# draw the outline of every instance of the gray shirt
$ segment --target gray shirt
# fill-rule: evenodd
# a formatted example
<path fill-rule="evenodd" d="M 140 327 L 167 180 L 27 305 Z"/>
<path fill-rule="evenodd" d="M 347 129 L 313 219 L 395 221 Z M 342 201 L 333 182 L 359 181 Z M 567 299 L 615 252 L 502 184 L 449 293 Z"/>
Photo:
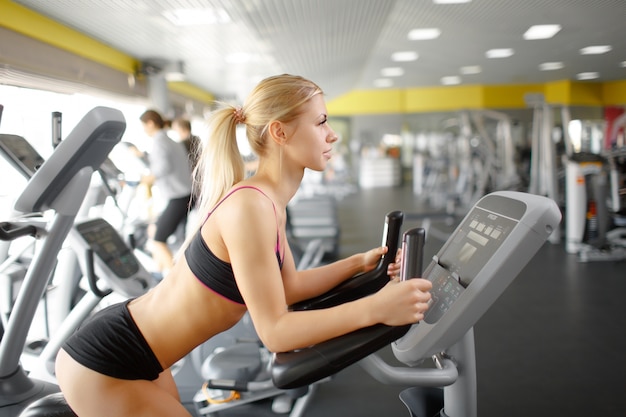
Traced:
<path fill-rule="evenodd" d="M 154 135 L 153 140 L 152 149 L 148 156 L 151 172 L 155 178 L 155 185 L 163 197 L 167 200 L 184 197 L 191 194 L 192 184 L 192 174 L 189 160 L 185 146 L 181 143 L 173 140 L 162 130 Z"/>

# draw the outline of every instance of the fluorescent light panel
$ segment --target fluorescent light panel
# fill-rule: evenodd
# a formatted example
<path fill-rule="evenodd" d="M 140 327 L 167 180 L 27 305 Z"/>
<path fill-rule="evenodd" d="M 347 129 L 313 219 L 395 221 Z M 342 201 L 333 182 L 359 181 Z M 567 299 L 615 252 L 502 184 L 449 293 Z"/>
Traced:
<path fill-rule="evenodd" d="M 603 54 L 608 52 L 612 50 L 612 47 L 609 45 L 597 45 L 595 46 L 590 46 L 580 49 L 580 54 L 584 55 L 599 54 Z"/>
<path fill-rule="evenodd" d="M 465 66 L 460 68 L 460 73 L 464 75 L 468 75 L 481 73 L 483 69 L 479 66 L 475 65 L 473 66 Z"/>
<path fill-rule="evenodd" d="M 504 58 L 512 56 L 514 54 L 514 50 L 510 48 L 501 48 L 499 49 L 492 49 L 487 51 L 486 53 L 486 57 L 489 58 Z"/>
<path fill-rule="evenodd" d="M 381 75 L 384 77 L 396 77 L 404 75 L 404 69 L 400 67 L 386 67 L 388 68 L 383 68 L 381 71 Z"/>
<path fill-rule="evenodd" d="M 440 81 L 444 85 L 456 85 L 461 83 L 461 78 L 458 76 L 443 76 Z"/>
<path fill-rule="evenodd" d="M 378 88 L 384 88 L 393 86 L 393 82 L 391 79 L 385 78 L 378 78 L 380 79 L 376 79 L 373 81 L 373 85 Z"/>
<path fill-rule="evenodd" d="M 561 62 L 546 62 L 539 65 L 539 69 L 543 71 L 557 70 L 560 69 L 564 68 L 564 64 Z"/>
<path fill-rule="evenodd" d="M 165 11 L 161 14 L 173 24 L 177 26 L 208 25 L 222 23 L 228 23 L 231 19 L 224 9 L 210 8 L 204 8 L 200 9 L 174 9 Z"/>
<path fill-rule="evenodd" d="M 550 24 L 548 25 L 536 25 L 532 26 L 525 32 L 523 36 L 525 40 L 543 39 L 547 39 L 551 38 L 557 34 L 561 30 L 561 26 L 557 24 Z"/>
<path fill-rule="evenodd" d="M 411 30 L 408 35 L 408 40 L 429 40 L 438 38 L 441 34 L 441 30 L 437 28 L 417 28 Z"/>
<path fill-rule="evenodd" d="M 391 59 L 396 62 L 408 62 L 417 60 L 419 56 L 417 52 L 411 51 L 399 51 L 392 54 Z"/>
<path fill-rule="evenodd" d="M 599 73 L 597 72 L 585 72 L 577 74 L 576 78 L 579 80 L 590 80 L 599 78 Z"/>

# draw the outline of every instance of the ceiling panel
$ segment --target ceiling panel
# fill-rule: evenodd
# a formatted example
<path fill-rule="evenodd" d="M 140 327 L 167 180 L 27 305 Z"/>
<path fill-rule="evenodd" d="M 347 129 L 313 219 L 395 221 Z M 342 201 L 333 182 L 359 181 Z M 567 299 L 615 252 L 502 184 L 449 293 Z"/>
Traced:
<path fill-rule="evenodd" d="M 437 5 L 429 0 L 69 0 L 16 0 L 21 4 L 142 60 L 158 59 L 184 62 L 187 81 L 213 93 L 219 98 L 240 100 L 263 77 L 283 72 L 303 75 L 317 82 L 331 98 L 356 89 L 371 89 L 385 67 L 400 66 L 405 75 L 390 78 L 392 88 L 439 86 L 443 76 L 461 76 L 461 84 L 501 84 L 545 82 L 564 79 L 576 79 L 577 73 L 593 71 L 600 72 L 600 81 L 626 79 L 625 0 L 475 0 L 466 4 Z M 167 19 L 165 13 L 181 10 L 194 10 L 196 18 L 212 11 L 228 21 L 180 26 Z M 522 35 L 532 24 L 560 24 L 563 28 L 554 38 L 546 40 L 523 40 Z M 408 41 L 407 34 L 411 29 L 438 27 L 442 32 L 438 40 Z M 613 49 L 604 55 L 584 56 L 578 52 L 583 46 L 610 44 Z M 484 56 L 487 48 L 514 48 L 515 54 L 511 58 L 489 59 Z M 415 62 L 393 63 L 390 55 L 397 51 L 415 51 L 420 57 Z M 561 61 L 565 68 L 555 71 L 538 71 L 539 63 Z M 462 75 L 459 68 L 476 64 L 483 69 L 480 74 Z"/>

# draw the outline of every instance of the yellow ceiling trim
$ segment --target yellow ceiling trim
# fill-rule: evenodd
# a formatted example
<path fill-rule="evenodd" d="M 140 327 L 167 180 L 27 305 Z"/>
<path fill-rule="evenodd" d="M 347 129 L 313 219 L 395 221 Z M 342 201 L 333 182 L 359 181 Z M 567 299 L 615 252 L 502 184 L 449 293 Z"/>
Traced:
<path fill-rule="evenodd" d="M 21 34 L 73 53 L 80 56 L 105 65 L 120 71 L 131 74 L 135 72 L 138 62 L 132 57 L 52 20 L 9 0 L 0 0 L 0 25 Z"/>
<path fill-rule="evenodd" d="M 206 103 L 210 103 L 214 101 L 215 97 L 211 94 L 202 89 L 199 88 L 192 84 L 185 82 L 168 82 L 167 84 L 170 91 L 178 93 L 186 97 L 200 101 Z"/>

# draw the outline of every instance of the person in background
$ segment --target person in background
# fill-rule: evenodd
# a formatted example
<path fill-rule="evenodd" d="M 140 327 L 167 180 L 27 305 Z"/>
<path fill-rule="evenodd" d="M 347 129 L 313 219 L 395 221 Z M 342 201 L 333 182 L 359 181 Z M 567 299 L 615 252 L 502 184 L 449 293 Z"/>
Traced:
<path fill-rule="evenodd" d="M 390 282 L 373 295 L 328 308 L 292 312 L 287 306 L 324 293 L 354 275 L 374 269 L 389 248 L 377 247 L 316 268 L 297 270 L 286 235 L 286 206 L 298 190 L 306 168 L 321 172 L 327 167 L 337 136 L 327 121 L 327 112 L 322 90 L 314 83 L 302 77 L 284 74 L 261 80 L 241 108 L 225 104 L 212 113 L 207 144 L 203 148 L 197 171 L 201 187 L 199 221 L 181 249 L 173 267 L 161 282 L 140 297 L 115 304 L 100 311 L 67 340 L 56 358 L 56 377 L 68 404 L 80 417 L 138 416 L 189 417 L 190 413 L 181 403 L 170 367 L 208 339 L 231 328 L 248 312 L 265 347 L 274 353 L 304 348 L 377 323 L 393 326 L 419 322 L 428 308 L 430 281 L 419 278 L 402 281 L 394 277 L 399 273 L 399 261 L 389 266 Z M 244 178 L 244 163 L 237 144 L 235 132 L 238 124 L 245 125 L 248 139 L 259 160 L 258 168 L 252 176 Z"/>
<path fill-rule="evenodd" d="M 147 110 L 140 117 L 145 133 L 152 138 L 153 142 L 148 157 L 150 174 L 141 178 L 143 183 L 157 188 L 159 194 L 165 201 L 164 207 L 157 219 L 153 231 L 151 252 L 158 272 L 164 274 L 173 267 L 173 254 L 167 242 L 169 237 L 175 233 L 179 226 L 185 227 L 190 208 L 192 185 L 192 175 L 191 166 L 185 146 L 181 143 L 175 141 L 168 136 L 165 129 L 165 123 L 161 115 L 156 110 Z"/>
<path fill-rule="evenodd" d="M 192 134 L 191 125 L 190 121 L 185 118 L 181 117 L 175 119 L 172 123 L 172 128 L 178 135 L 180 142 L 184 144 L 188 152 L 192 169 L 195 169 L 201 149 L 201 145 L 200 138 L 197 136 Z"/>

